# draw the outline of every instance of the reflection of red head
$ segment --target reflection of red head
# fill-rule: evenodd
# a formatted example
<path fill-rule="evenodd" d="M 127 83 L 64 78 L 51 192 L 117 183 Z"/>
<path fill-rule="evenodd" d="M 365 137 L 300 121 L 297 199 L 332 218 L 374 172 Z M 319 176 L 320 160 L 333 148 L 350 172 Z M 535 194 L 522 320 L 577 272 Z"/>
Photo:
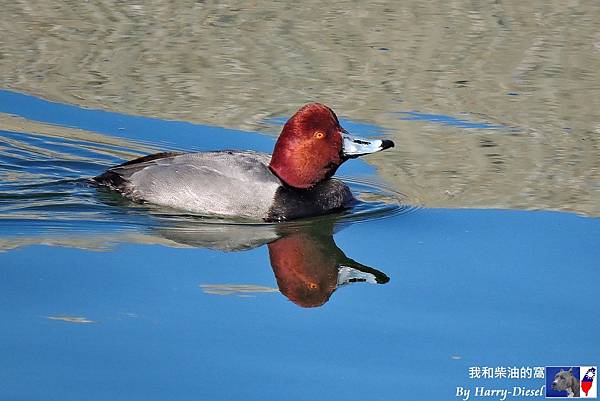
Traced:
<path fill-rule="evenodd" d="M 336 255 L 328 245 L 319 241 L 319 237 L 312 237 L 309 233 L 295 232 L 268 245 L 271 265 L 275 275 L 280 290 L 289 300 L 302 307 L 315 307 L 325 304 L 335 290 L 337 285 L 338 270 L 336 263 Z"/>

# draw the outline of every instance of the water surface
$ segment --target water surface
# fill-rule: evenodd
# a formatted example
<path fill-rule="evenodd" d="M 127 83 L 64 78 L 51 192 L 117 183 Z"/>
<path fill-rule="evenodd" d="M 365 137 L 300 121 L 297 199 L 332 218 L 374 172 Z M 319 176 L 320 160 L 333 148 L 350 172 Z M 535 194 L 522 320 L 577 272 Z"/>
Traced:
<path fill-rule="evenodd" d="M 227 224 L 133 203 L 90 185 L 87 178 L 120 161 L 155 149 L 217 148 L 225 137 L 230 145 L 266 150 L 274 144 L 271 137 L 226 129 L 80 109 L 9 92 L 0 92 L 12 115 L 4 114 L 2 128 L 0 219 L 2 318 L 2 399 L 125 399 L 282 399 L 363 399 L 386 400 L 409 394 L 417 383 L 424 399 L 452 398 L 456 386 L 467 382 L 470 365 L 541 366 L 559 361 L 589 361 L 598 345 L 596 336 L 572 334 L 597 332 L 594 302 L 598 277 L 600 221 L 568 213 L 491 210 L 426 209 L 406 206 L 402 194 L 387 188 L 363 160 L 350 161 L 341 172 L 364 204 L 344 214 L 285 224 Z M 377 128 L 343 121 L 364 135 Z M 434 366 L 439 378 L 433 383 L 422 374 Z M 46 117 L 32 114 L 45 109 Z M 561 347 L 555 347 L 555 338 L 561 338 Z M 148 126 L 147 136 L 137 132 Z M 195 146 L 188 143 L 201 136 Z"/>
<path fill-rule="evenodd" d="M 4 5 L 0 26 L 3 43 L 0 52 L 0 362 L 0 400 L 456 400 L 456 386 L 502 388 L 543 386 L 541 379 L 471 379 L 471 367 L 533 367 L 549 365 L 599 365 L 597 289 L 600 284 L 600 149 L 599 4 L 580 1 L 546 3 L 500 2 L 304 3 L 202 2 L 15 2 Z M 344 213 L 283 224 L 222 221 L 134 203 L 90 184 L 89 178 L 124 160 L 163 150 L 251 149 L 270 153 L 281 124 L 304 102 L 313 100 L 331 104 L 350 133 L 394 139 L 396 148 L 346 163 L 339 172 L 361 202 Z"/>

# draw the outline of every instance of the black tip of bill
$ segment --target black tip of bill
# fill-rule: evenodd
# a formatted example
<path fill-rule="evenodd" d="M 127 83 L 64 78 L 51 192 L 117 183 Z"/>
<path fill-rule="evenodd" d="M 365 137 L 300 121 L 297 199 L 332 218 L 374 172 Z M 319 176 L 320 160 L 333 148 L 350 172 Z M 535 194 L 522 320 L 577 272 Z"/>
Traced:
<path fill-rule="evenodd" d="M 393 141 L 385 139 L 386 140 L 382 140 L 382 149 L 380 150 L 384 150 L 389 148 L 393 148 L 395 145 Z"/>

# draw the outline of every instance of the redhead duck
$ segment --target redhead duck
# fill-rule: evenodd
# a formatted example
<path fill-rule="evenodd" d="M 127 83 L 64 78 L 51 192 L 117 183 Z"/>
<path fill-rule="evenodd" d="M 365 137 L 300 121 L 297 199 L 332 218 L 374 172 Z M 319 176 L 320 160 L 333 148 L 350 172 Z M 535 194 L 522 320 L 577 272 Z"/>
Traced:
<path fill-rule="evenodd" d="M 349 207 L 353 204 L 354 199 L 347 185 L 340 181 L 331 178 L 341 164 L 348 159 L 394 147 L 394 143 L 389 140 L 373 140 L 354 137 L 341 127 L 336 115 L 329 107 L 315 102 L 302 107 L 285 124 L 271 155 L 250 151 L 222 151 L 191 153 L 165 152 L 142 157 L 111 168 L 93 179 L 96 183 L 110 188 L 135 201 L 151 203 L 201 214 L 269 221 L 282 221 L 318 215 Z"/>

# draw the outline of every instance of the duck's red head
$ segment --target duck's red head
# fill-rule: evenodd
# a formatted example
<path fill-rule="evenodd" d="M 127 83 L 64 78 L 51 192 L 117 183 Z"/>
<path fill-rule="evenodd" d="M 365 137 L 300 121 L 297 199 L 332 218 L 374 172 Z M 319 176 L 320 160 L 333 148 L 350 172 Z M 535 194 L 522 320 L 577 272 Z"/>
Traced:
<path fill-rule="evenodd" d="M 298 188 L 310 188 L 320 181 L 330 178 L 341 164 L 347 159 L 389 148 L 394 146 L 393 142 L 388 140 L 368 140 L 352 137 L 340 126 L 337 116 L 329 107 L 318 103 L 312 103 L 304 106 L 293 115 L 285 124 L 274 149 L 270 165 L 271 170 L 287 185 Z"/>

